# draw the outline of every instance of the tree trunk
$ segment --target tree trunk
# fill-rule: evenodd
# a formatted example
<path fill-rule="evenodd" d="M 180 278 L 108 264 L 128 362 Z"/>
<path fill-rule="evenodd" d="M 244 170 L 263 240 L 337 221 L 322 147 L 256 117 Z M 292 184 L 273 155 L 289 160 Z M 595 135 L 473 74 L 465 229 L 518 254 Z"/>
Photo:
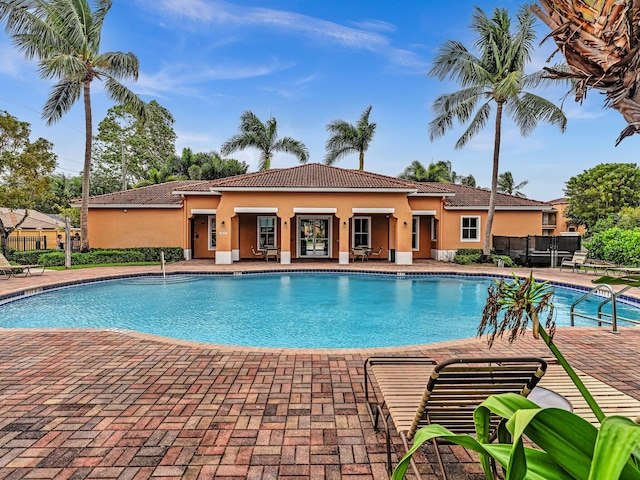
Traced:
<path fill-rule="evenodd" d="M 90 86 L 90 80 L 85 80 L 83 87 L 85 114 L 85 152 L 82 187 L 81 220 L 81 238 L 82 236 L 81 252 L 89 252 L 89 245 L 88 216 L 88 202 L 90 186 L 91 157 L 92 143 L 92 118 L 91 109 Z"/>
<path fill-rule="evenodd" d="M 359 153 L 359 169 L 360 171 L 364 171 L 364 153 L 365 152 L 361 151 Z"/>
<path fill-rule="evenodd" d="M 494 217 L 497 192 L 499 169 L 499 160 L 501 137 L 501 121 L 504 101 L 498 101 L 497 104 L 495 127 L 493 162 L 490 199 L 484 238 L 483 253 L 484 260 L 488 260 L 490 258 L 491 248 L 491 234 L 493 221 Z"/>

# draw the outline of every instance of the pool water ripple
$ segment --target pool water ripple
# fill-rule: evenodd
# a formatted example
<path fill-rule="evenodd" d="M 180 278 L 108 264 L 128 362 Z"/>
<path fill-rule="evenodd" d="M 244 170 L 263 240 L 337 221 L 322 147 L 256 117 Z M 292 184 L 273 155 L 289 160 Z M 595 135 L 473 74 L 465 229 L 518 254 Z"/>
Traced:
<path fill-rule="evenodd" d="M 491 278 L 463 278 L 455 276 L 395 277 L 319 273 L 307 274 L 217 276 L 193 276 L 145 277 L 88 284 L 50 291 L 0 306 L 0 328 L 91 328 L 132 330 L 181 339 L 233 345 L 305 348 L 358 348 L 422 344 L 475 336 Z M 557 287 L 555 298 L 558 325 L 568 325 L 569 305 L 584 292 Z M 640 309 L 619 305 L 619 316 L 640 320 Z M 585 308 L 594 313 L 601 298 L 587 301 Z M 577 325 L 594 325 L 581 319 Z"/>

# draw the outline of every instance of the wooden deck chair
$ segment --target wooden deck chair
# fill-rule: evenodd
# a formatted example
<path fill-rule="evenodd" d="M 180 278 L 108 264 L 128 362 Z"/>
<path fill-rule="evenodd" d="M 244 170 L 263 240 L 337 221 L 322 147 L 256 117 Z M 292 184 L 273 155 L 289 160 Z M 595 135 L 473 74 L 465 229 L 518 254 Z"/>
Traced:
<path fill-rule="evenodd" d="M 276 262 L 278 261 L 279 257 L 279 249 L 276 247 L 266 247 L 264 255 L 265 260 L 268 262 L 270 257 L 276 260 Z"/>
<path fill-rule="evenodd" d="M 369 257 L 373 256 L 380 257 L 383 249 L 383 248 L 382 244 L 377 251 L 372 251 L 369 253 Z"/>
<path fill-rule="evenodd" d="M 368 259 L 367 251 L 367 247 L 355 247 L 353 248 L 352 249 L 352 253 L 354 261 L 359 258 L 362 261 Z"/>
<path fill-rule="evenodd" d="M 580 251 L 576 251 L 571 259 L 565 258 L 562 261 L 560 267 L 560 272 L 565 267 L 571 267 L 573 273 L 577 270 L 580 273 L 580 268 L 584 265 L 587 258 L 587 252 Z"/>
<path fill-rule="evenodd" d="M 4 271 L 10 271 L 13 276 L 16 277 L 20 276 L 25 277 L 28 275 L 41 275 L 44 273 L 45 267 L 40 265 L 11 265 L 4 255 L 0 252 L 0 268 Z"/>
<path fill-rule="evenodd" d="M 261 250 L 257 251 L 255 249 L 253 245 L 251 246 L 251 250 L 254 256 L 259 258 L 263 258 L 265 252 Z"/>
<path fill-rule="evenodd" d="M 532 357 L 495 358 L 455 358 L 437 364 L 433 360 L 413 357 L 370 357 L 365 362 L 365 397 L 374 428 L 378 431 L 381 422 L 385 434 L 388 472 L 392 473 L 390 425 L 391 419 L 407 451 L 417 429 L 429 424 L 439 424 L 456 433 L 474 434 L 473 412 L 478 405 L 491 395 L 510 392 L 527 396 L 545 373 L 547 365 L 543 359 Z M 434 450 L 443 478 L 447 478 L 438 447 L 438 442 L 434 439 Z M 374 379 L 380 391 L 382 402 L 379 402 L 374 392 Z M 421 478 L 416 465 L 412 458 L 412 466 L 416 476 Z M 492 421 L 492 428 L 496 428 L 500 420 L 497 416 Z"/>

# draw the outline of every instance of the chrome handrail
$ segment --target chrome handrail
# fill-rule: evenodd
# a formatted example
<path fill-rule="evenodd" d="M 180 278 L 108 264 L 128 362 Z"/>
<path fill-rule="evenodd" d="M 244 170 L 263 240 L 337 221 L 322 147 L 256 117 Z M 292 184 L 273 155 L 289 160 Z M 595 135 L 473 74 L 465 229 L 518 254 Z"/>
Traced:
<path fill-rule="evenodd" d="M 612 333 L 619 333 L 617 329 L 617 315 L 616 300 L 617 294 L 610 285 L 603 284 L 595 287 L 590 290 L 573 303 L 570 310 L 570 318 L 571 326 L 575 326 L 575 316 L 579 316 L 585 318 L 597 321 L 599 326 L 602 326 L 602 323 L 610 323 L 612 326 Z M 605 299 L 599 306 L 598 311 L 598 317 L 593 317 L 582 314 L 578 314 L 574 311 L 576 306 L 589 297 L 600 290 L 606 290 L 609 294 L 609 298 Z M 603 320 L 601 316 L 601 307 L 610 301 L 611 301 L 612 310 L 611 317 L 611 321 Z"/>

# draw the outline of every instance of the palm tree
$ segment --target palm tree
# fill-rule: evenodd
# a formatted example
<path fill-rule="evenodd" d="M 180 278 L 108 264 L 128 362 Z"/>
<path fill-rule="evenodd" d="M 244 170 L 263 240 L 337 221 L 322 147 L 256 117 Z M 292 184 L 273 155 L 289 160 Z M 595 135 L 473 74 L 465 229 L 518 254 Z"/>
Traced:
<path fill-rule="evenodd" d="M 289 137 L 284 137 L 278 140 L 277 131 L 277 123 L 275 118 L 271 117 L 266 123 L 262 123 L 256 115 L 249 111 L 245 111 L 240 117 L 241 121 L 239 128 L 239 132 L 228 139 L 221 147 L 221 154 L 228 155 L 238 150 L 243 150 L 248 147 L 257 148 L 261 152 L 259 170 L 269 170 L 273 153 L 279 151 L 293 154 L 298 157 L 300 163 L 307 163 L 309 156 L 308 148 L 301 142 Z"/>
<path fill-rule="evenodd" d="M 468 126 L 455 145 L 456 149 L 463 148 L 487 123 L 495 103 L 496 111 L 491 192 L 483 249 L 485 259 L 490 253 L 490 240 L 496 201 L 502 120 L 504 112 L 518 125 L 523 136 L 529 135 L 541 120 L 559 126 L 563 132 L 566 125 L 566 118 L 561 109 L 545 99 L 525 90 L 537 86 L 546 81 L 542 71 L 525 75 L 524 69 L 531 56 L 535 34 L 533 29 L 534 17 L 530 10 L 524 7 L 519 10 L 517 17 L 517 27 L 511 32 L 511 20 L 506 9 L 496 8 L 491 18 L 487 17 L 483 10 L 475 6 L 471 27 L 478 34 L 475 44 L 478 52 L 477 56 L 458 41 L 448 41 L 440 48 L 429 74 L 441 80 L 450 79 L 456 80 L 463 88 L 459 91 L 439 96 L 432 105 L 437 117 L 429 124 L 430 139 L 434 140 L 453 128 L 453 121 L 457 120 L 463 124 L 469 122 Z"/>
<path fill-rule="evenodd" d="M 342 120 L 336 119 L 327 124 L 326 129 L 330 134 L 325 147 L 327 152 L 324 160 L 326 164 L 332 165 L 341 158 L 351 153 L 359 153 L 359 170 L 364 171 L 364 153 L 368 150 L 369 144 L 373 138 L 377 124 L 373 123 L 369 123 L 369 116 L 373 106 L 368 106 L 362 113 L 356 125 L 354 125 Z"/>
<path fill-rule="evenodd" d="M 526 198 L 526 195 L 519 191 L 519 190 L 523 188 L 528 184 L 528 180 L 525 180 L 516 185 L 511 172 L 507 171 L 499 175 L 498 182 L 498 192 L 504 193 L 517 196 L 517 197 Z"/>
<path fill-rule="evenodd" d="M 117 103 L 130 106 L 137 116 L 145 120 L 145 103 L 120 81 L 137 80 L 139 66 L 137 57 L 133 53 L 113 52 L 99 53 L 101 31 L 105 17 L 112 5 L 110 0 L 10 0 L 0 2 L 0 21 L 6 22 L 5 29 L 12 39 L 15 46 L 29 59 L 38 59 L 40 75 L 46 79 L 57 79 L 43 108 L 43 116 L 49 126 L 62 118 L 79 98 L 83 98 L 85 114 L 85 151 L 83 172 L 81 217 L 82 251 L 89 251 L 88 212 L 88 200 L 90 184 L 92 140 L 91 84 L 94 79 L 103 80 L 108 96 Z M 93 3 L 97 8 L 91 10 Z"/>
<path fill-rule="evenodd" d="M 637 71 L 640 60 L 640 26 L 638 22 L 640 15 L 640 5 L 637 1 L 613 2 L 591 2 L 572 0 L 539 0 L 544 10 L 537 5 L 531 6 L 532 11 L 553 31 L 548 35 L 554 38 L 559 50 L 565 57 L 570 70 L 554 68 L 545 69 L 555 78 L 573 80 L 575 87 L 575 100 L 581 102 L 585 97 L 589 88 L 597 88 L 606 94 L 605 106 L 618 110 L 629 124 L 621 133 L 616 142 L 616 146 L 626 137 L 640 131 L 640 86 Z"/>

